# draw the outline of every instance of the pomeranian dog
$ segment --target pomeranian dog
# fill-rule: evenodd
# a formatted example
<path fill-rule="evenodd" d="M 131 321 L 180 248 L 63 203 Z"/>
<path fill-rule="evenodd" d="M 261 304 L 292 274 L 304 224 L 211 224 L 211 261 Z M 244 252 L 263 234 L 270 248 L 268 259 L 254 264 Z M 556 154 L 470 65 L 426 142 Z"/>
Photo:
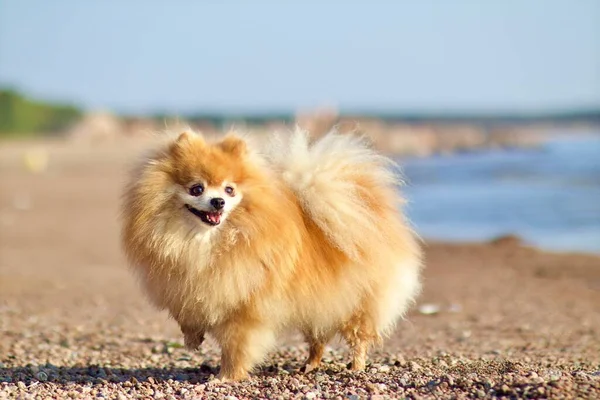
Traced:
<path fill-rule="evenodd" d="M 401 210 L 402 199 L 392 161 L 374 151 L 360 138 L 333 132 L 312 143 L 305 132 L 298 130 L 284 138 L 275 136 L 265 152 L 252 147 L 241 137 L 230 135 L 219 141 L 209 142 L 197 133 L 185 132 L 171 139 L 139 164 L 125 192 L 123 210 L 123 245 L 129 260 L 153 304 L 168 311 L 180 325 L 187 348 L 198 349 L 207 333 L 212 335 L 222 348 L 219 380 L 243 380 L 274 345 L 277 334 L 286 328 L 299 330 L 309 344 L 309 355 L 303 370 L 308 371 L 319 366 L 326 344 L 338 333 L 347 342 L 351 351 L 351 370 L 363 370 L 370 347 L 389 334 L 420 290 L 421 249 Z"/>

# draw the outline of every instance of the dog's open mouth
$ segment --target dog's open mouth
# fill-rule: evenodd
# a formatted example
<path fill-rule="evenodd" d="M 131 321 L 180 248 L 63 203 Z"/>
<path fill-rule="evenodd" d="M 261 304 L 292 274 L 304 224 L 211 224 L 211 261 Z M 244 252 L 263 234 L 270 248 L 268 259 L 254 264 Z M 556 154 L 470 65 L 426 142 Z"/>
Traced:
<path fill-rule="evenodd" d="M 186 209 L 196 216 L 201 219 L 201 221 L 212 226 L 215 226 L 220 224 L 222 213 L 217 211 L 210 212 L 206 211 L 199 210 L 186 204 Z"/>

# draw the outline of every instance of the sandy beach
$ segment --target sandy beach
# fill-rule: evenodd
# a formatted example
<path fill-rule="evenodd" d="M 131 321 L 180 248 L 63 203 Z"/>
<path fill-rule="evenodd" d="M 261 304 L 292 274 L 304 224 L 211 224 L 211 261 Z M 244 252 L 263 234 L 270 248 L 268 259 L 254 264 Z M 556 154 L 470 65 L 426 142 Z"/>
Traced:
<path fill-rule="evenodd" d="M 285 337 L 250 381 L 228 384 L 211 382 L 218 371 L 218 349 L 210 339 L 197 354 L 182 348 L 183 340 L 175 323 L 149 306 L 126 266 L 119 244 L 118 205 L 129 157 L 141 146 L 135 143 L 91 146 L 44 143 L 2 143 L 0 153 L 0 398 L 307 398 L 523 398 L 600 398 L 600 256 L 544 252 L 523 246 L 515 237 L 485 243 L 457 244 L 425 242 L 426 262 L 423 293 L 415 306 L 382 348 L 373 350 L 366 372 L 352 373 L 346 370 L 348 359 L 344 345 L 332 342 L 321 370 L 304 375 L 297 371 L 308 351 L 296 336 Z M 24 168 L 23 155 L 36 146 L 47 150 L 48 166 L 36 174 Z"/>

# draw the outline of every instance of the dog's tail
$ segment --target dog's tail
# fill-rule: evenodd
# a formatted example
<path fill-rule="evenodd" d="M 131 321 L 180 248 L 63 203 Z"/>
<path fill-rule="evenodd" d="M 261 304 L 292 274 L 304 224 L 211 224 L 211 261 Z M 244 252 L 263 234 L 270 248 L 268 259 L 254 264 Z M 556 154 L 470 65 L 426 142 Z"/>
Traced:
<path fill-rule="evenodd" d="M 393 232 L 381 226 L 393 227 L 404 223 L 398 208 L 403 202 L 397 187 L 401 182 L 394 164 L 390 159 L 376 153 L 365 139 L 354 135 L 331 132 L 311 144 L 307 132 L 297 129 L 288 137 L 277 136 L 273 141 L 268 153 L 268 159 L 297 197 L 304 211 L 326 235 L 332 243 L 352 259 L 357 259 L 367 251 L 374 238 L 379 238 L 383 241 Z"/>

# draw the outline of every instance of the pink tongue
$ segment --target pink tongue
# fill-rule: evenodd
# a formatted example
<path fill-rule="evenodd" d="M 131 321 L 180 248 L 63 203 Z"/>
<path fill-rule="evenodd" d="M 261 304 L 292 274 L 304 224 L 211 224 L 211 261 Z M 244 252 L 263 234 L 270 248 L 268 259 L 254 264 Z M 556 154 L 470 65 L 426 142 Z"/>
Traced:
<path fill-rule="evenodd" d="M 210 221 L 216 224 L 220 223 L 220 219 L 221 215 L 218 213 L 207 213 L 207 216 Z"/>

